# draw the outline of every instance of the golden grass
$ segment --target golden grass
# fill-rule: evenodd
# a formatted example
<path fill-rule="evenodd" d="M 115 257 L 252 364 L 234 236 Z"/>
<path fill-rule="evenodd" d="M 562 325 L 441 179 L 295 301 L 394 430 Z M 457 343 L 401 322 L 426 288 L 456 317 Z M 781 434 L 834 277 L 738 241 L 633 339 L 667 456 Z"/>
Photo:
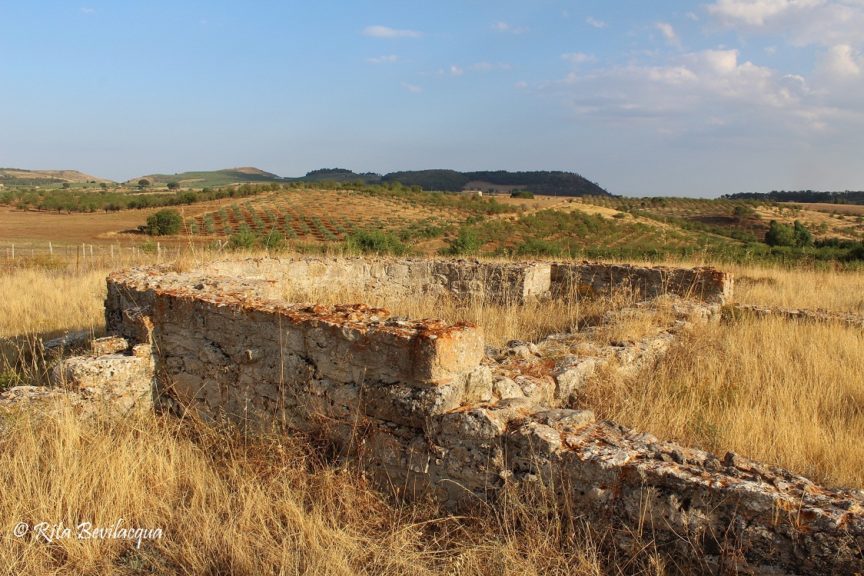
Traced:
<path fill-rule="evenodd" d="M 702 327 L 678 341 L 659 365 L 626 382 L 598 377 L 585 392 L 584 401 L 600 414 L 632 427 L 722 454 L 729 450 L 791 470 L 832 485 L 864 488 L 864 353 L 864 331 L 835 325 L 806 324 L 777 319 L 743 321 L 728 325 Z"/>
<path fill-rule="evenodd" d="M 68 416 L 38 420 L 24 415 L 0 425 L 0 514 L 3 529 L 0 563 L 9 573 L 232 574 L 538 574 L 665 573 L 660 557 L 649 553 L 634 559 L 615 557 L 573 519 L 544 508 L 550 501 L 514 502 L 502 509 L 484 509 L 466 518 L 446 517 L 431 504 L 396 506 L 368 488 L 363 479 L 349 469 L 319 461 L 304 441 L 283 436 L 249 438 L 150 416 L 120 421 L 90 423 Z M 640 430 L 717 451 L 732 450 L 837 485 L 864 487 L 864 334 L 853 329 L 772 319 L 701 328 L 679 340 L 659 366 L 628 382 L 599 379 L 589 385 L 582 399 L 600 414 Z M 93 262 L 75 272 L 73 264 L 20 266 L 0 274 L 0 338 L 101 326 L 105 278 L 111 262 Z M 377 296 L 353 294 L 351 300 L 387 305 L 398 315 L 471 320 L 484 326 L 492 342 L 537 337 L 567 328 L 600 311 L 584 303 L 529 306 L 523 309 L 478 304 L 463 307 L 432 300 L 376 300 Z M 765 304 L 861 311 L 862 273 L 795 271 L 738 267 L 737 276 L 774 279 L 774 286 L 739 284 L 738 300 Z M 17 521 L 111 524 L 122 517 L 128 525 L 163 528 L 166 536 L 137 550 L 127 542 L 65 540 L 47 544 L 9 536 Z M 604 336 L 625 339 L 651 324 L 636 316 Z M 191 253 L 176 265 L 180 269 L 204 262 L 213 255 Z M 349 296 L 333 294 L 333 302 Z"/>
<path fill-rule="evenodd" d="M 282 294 L 285 301 L 303 303 L 307 302 L 329 305 L 351 303 L 360 303 L 387 309 L 391 315 L 414 319 L 434 318 L 443 319 L 449 322 L 470 322 L 483 328 L 485 340 L 491 346 L 502 346 L 510 340 L 536 341 L 554 333 L 574 331 L 589 317 L 603 312 L 613 306 L 620 306 L 631 299 L 618 298 L 613 302 L 606 300 L 591 301 L 574 299 L 566 302 L 558 302 L 498 303 L 479 298 L 462 301 L 448 296 L 432 295 L 394 295 L 376 292 L 364 292 L 351 288 L 343 288 L 314 290 L 290 284 L 290 278 L 283 287 Z"/>
<path fill-rule="evenodd" d="M 663 574 L 661 559 L 652 553 L 638 553 L 636 558 L 616 558 L 613 551 L 602 553 L 597 539 L 553 509 L 543 508 L 553 499 L 510 499 L 502 509 L 482 508 L 479 513 L 459 517 L 445 516 L 428 502 L 414 506 L 390 504 L 351 469 L 321 463 L 303 440 L 280 435 L 251 438 L 152 416 L 120 420 L 84 421 L 67 413 L 39 419 L 25 414 L 5 421 L 0 444 L 0 525 L 3 531 L 0 562 L 9 574 L 191 574 L 426 575 L 437 574 L 484 575 L 597 574 L 614 572 L 616 565 L 630 565 L 632 573 Z M 49 543 L 31 534 L 21 538 L 11 536 L 19 521 L 33 526 L 43 521 L 73 527 L 88 521 L 94 526 L 112 526 L 121 517 L 125 527 L 162 529 L 162 538 L 143 540 L 139 550 L 133 540 L 59 539 Z"/>
<path fill-rule="evenodd" d="M 792 308 L 819 308 L 831 311 L 864 314 L 864 271 L 848 271 L 765 268 L 730 266 L 728 270 L 736 275 L 735 301 L 739 303 Z"/>

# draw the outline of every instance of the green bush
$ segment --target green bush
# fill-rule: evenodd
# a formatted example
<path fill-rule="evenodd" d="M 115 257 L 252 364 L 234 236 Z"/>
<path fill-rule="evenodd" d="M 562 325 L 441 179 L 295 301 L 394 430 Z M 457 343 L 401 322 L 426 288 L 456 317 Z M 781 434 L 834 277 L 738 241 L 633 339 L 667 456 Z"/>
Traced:
<path fill-rule="evenodd" d="M 147 218 L 146 230 L 148 235 L 155 236 L 173 235 L 177 234 L 181 231 L 183 224 L 183 219 L 181 215 L 177 210 L 169 209 L 164 209 L 158 211 Z"/>
<path fill-rule="evenodd" d="M 514 190 L 510 195 L 511 198 L 534 199 L 534 194 L 527 190 Z"/>
<path fill-rule="evenodd" d="M 232 250 L 250 249 L 254 247 L 257 241 L 257 238 L 248 225 L 242 224 L 238 229 L 236 233 L 232 234 L 229 239 L 228 246 Z"/>
<path fill-rule="evenodd" d="M 536 238 L 530 238 L 517 247 L 515 252 L 517 256 L 546 256 L 557 257 L 561 255 L 563 251 L 562 247 L 555 242 Z"/>
<path fill-rule="evenodd" d="M 268 250 L 279 250 L 283 248 L 285 244 L 285 237 L 278 229 L 274 228 L 272 230 L 261 238 L 263 246 Z"/>
<path fill-rule="evenodd" d="M 451 241 L 448 248 L 444 250 L 444 254 L 457 255 L 466 255 L 473 254 L 479 251 L 481 243 L 476 231 L 469 228 L 461 228 L 457 237 Z"/>
<path fill-rule="evenodd" d="M 801 247 L 813 246 L 813 239 L 811 234 L 809 231 L 800 221 L 796 220 L 793 227 L 795 243 L 796 246 Z"/>
<path fill-rule="evenodd" d="M 349 250 L 366 253 L 390 254 L 399 255 L 405 254 L 408 250 L 406 245 L 401 242 L 398 237 L 392 234 L 378 230 L 360 231 L 350 234 L 346 239 L 346 244 Z"/>
<path fill-rule="evenodd" d="M 792 227 L 773 220 L 769 222 L 769 230 L 766 232 L 764 242 L 770 246 L 774 247 L 791 246 L 795 245 L 795 232 Z"/>

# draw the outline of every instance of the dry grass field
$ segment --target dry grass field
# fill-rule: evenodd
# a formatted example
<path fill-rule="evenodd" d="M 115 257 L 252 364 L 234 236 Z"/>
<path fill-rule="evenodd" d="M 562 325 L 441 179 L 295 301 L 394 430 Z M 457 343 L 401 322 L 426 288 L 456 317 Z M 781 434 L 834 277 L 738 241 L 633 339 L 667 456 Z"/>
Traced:
<path fill-rule="evenodd" d="M 280 436 L 249 437 L 153 416 L 92 422 L 73 417 L 19 416 L 0 420 L 0 517 L 4 518 L 0 563 L 9 573 L 228 574 L 668 574 L 675 570 L 645 542 L 626 555 L 605 545 L 605 539 L 561 511 L 549 509 L 551 499 L 514 495 L 503 508 L 481 508 L 460 518 L 449 517 L 430 503 L 398 505 L 370 489 L 351 468 L 320 460 L 305 439 Z M 658 366 L 626 382 L 598 376 L 580 399 L 600 415 L 644 431 L 721 453 L 730 450 L 788 468 L 830 485 L 864 487 L 864 335 L 860 330 L 779 320 L 748 320 L 698 329 L 681 339 Z M 80 329 L 101 330 L 105 275 L 114 267 L 155 261 L 156 256 L 140 255 L 123 260 L 93 259 L 77 268 L 68 259 L 20 258 L 0 275 L 0 334 L 6 359 L 0 373 L 10 374 L 13 354 L 29 336 Z M 862 272 L 788 270 L 738 266 L 738 301 L 773 305 L 815 307 L 862 313 Z M 403 314 L 472 320 L 484 326 L 493 344 L 515 337 L 534 338 L 573 327 L 582 317 L 597 312 L 589 305 L 535 305 L 520 310 L 480 304 L 467 308 L 420 301 L 383 302 Z M 48 545 L 10 537 L 14 522 L 49 520 L 73 524 L 82 520 L 109 525 L 121 516 L 128 526 L 161 527 L 166 536 L 136 548 L 125 542 L 60 540 Z M 185 268 L 213 257 L 210 253 L 190 251 L 175 265 Z M 306 295 L 319 300 L 355 298 L 356 294 Z"/>

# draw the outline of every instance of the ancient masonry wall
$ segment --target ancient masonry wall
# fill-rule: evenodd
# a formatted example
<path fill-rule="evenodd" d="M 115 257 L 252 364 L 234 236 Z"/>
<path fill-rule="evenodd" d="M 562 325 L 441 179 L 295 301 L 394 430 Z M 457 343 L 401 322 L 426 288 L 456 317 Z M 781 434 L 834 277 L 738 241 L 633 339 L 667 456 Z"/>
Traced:
<path fill-rule="evenodd" d="M 109 278 L 105 317 L 110 331 L 137 343 L 152 344 L 157 401 L 178 411 L 191 411 L 206 419 L 227 417 L 246 427 L 298 429 L 326 439 L 364 468 L 380 484 L 407 496 L 431 492 L 451 508 L 491 497 L 507 483 L 544 483 L 596 527 L 642 527 L 657 544 L 708 570 L 770 567 L 775 573 L 822 574 L 864 571 L 864 498 L 860 492 L 823 489 L 801 477 L 729 454 L 721 460 L 709 453 L 657 440 L 595 417 L 590 411 L 566 408 L 570 379 L 581 377 L 586 367 L 585 358 L 569 357 L 558 375 L 543 382 L 516 375 L 521 388 L 497 374 L 495 360 L 484 353 L 483 331 L 473 325 L 391 318 L 387 311 L 359 305 L 305 306 L 281 302 L 277 287 L 285 276 L 312 289 L 349 283 L 371 289 L 446 291 L 467 297 L 478 295 L 504 300 L 601 294 L 622 283 L 648 296 L 669 292 L 704 299 L 711 311 L 731 295 L 731 278 L 714 270 L 673 270 L 587 264 L 488 264 L 476 262 L 380 261 L 307 259 L 234 262 L 183 273 L 152 269 L 127 271 Z M 548 393 L 534 396 L 526 390 L 544 387 Z"/>

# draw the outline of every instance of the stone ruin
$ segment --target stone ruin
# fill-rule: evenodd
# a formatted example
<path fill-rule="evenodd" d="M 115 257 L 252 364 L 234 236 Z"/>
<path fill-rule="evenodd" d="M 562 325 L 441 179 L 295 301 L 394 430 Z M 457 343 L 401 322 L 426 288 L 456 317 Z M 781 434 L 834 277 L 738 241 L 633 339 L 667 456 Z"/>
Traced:
<path fill-rule="evenodd" d="M 127 270 L 109 276 L 105 313 L 109 337 L 94 341 L 88 356 L 62 360 L 53 370 L 78 405 L 96 399 L 126 409 L 145 407 L 213 420 L 228 419 L 251 430 L 283 429 L 313 434 L 362 468 L 380 487 L 407 498 L 431 494 L 450 509 L 494 499 L 506 485 L 543 486 L 593 526 L 619 533 L 624 547 L 628 528 L 642 527 L 643 535 L 693 569 L 718 573 L 845 574 L 864 573 L 864 491 L 825 489 L 802 477 L 728 453 L 723 457 L 664 441 L 600 419 L 578 405 L 578 389 L 599 369 L 630 376 L 662 355 L 678 333 L 695 322 L 713 322 L 732 295 L 732 277 L 710 268 L 680 269 L 585 263 L 497 263 L 473 261 L 299 258 L 217 262 L 202 269 L 179 272 L 157 267 Z M 392 295 L 440 294 L 462 299 L 483 298 L 516 306 L 534 299 L 588 298 L 626 287 L 649 304 L 658 297 L 672 299 L 671 323 L 638 341 L 586 345 L 578 334 L 554 334 L 537 343 L 512 342 L 500 350 L 486 347 L 482 330 L 474 325 L 392 317 L 387 310 L 358 304 L 329 306 L 287 303 L 281 295 L 285 278 L 313 291 L 345 287 Z M 5 393 L 9 402 L 29 396 L 22 389 Z M 627 310 L 607 314 L 604 322 L 616 322 Z"/>

